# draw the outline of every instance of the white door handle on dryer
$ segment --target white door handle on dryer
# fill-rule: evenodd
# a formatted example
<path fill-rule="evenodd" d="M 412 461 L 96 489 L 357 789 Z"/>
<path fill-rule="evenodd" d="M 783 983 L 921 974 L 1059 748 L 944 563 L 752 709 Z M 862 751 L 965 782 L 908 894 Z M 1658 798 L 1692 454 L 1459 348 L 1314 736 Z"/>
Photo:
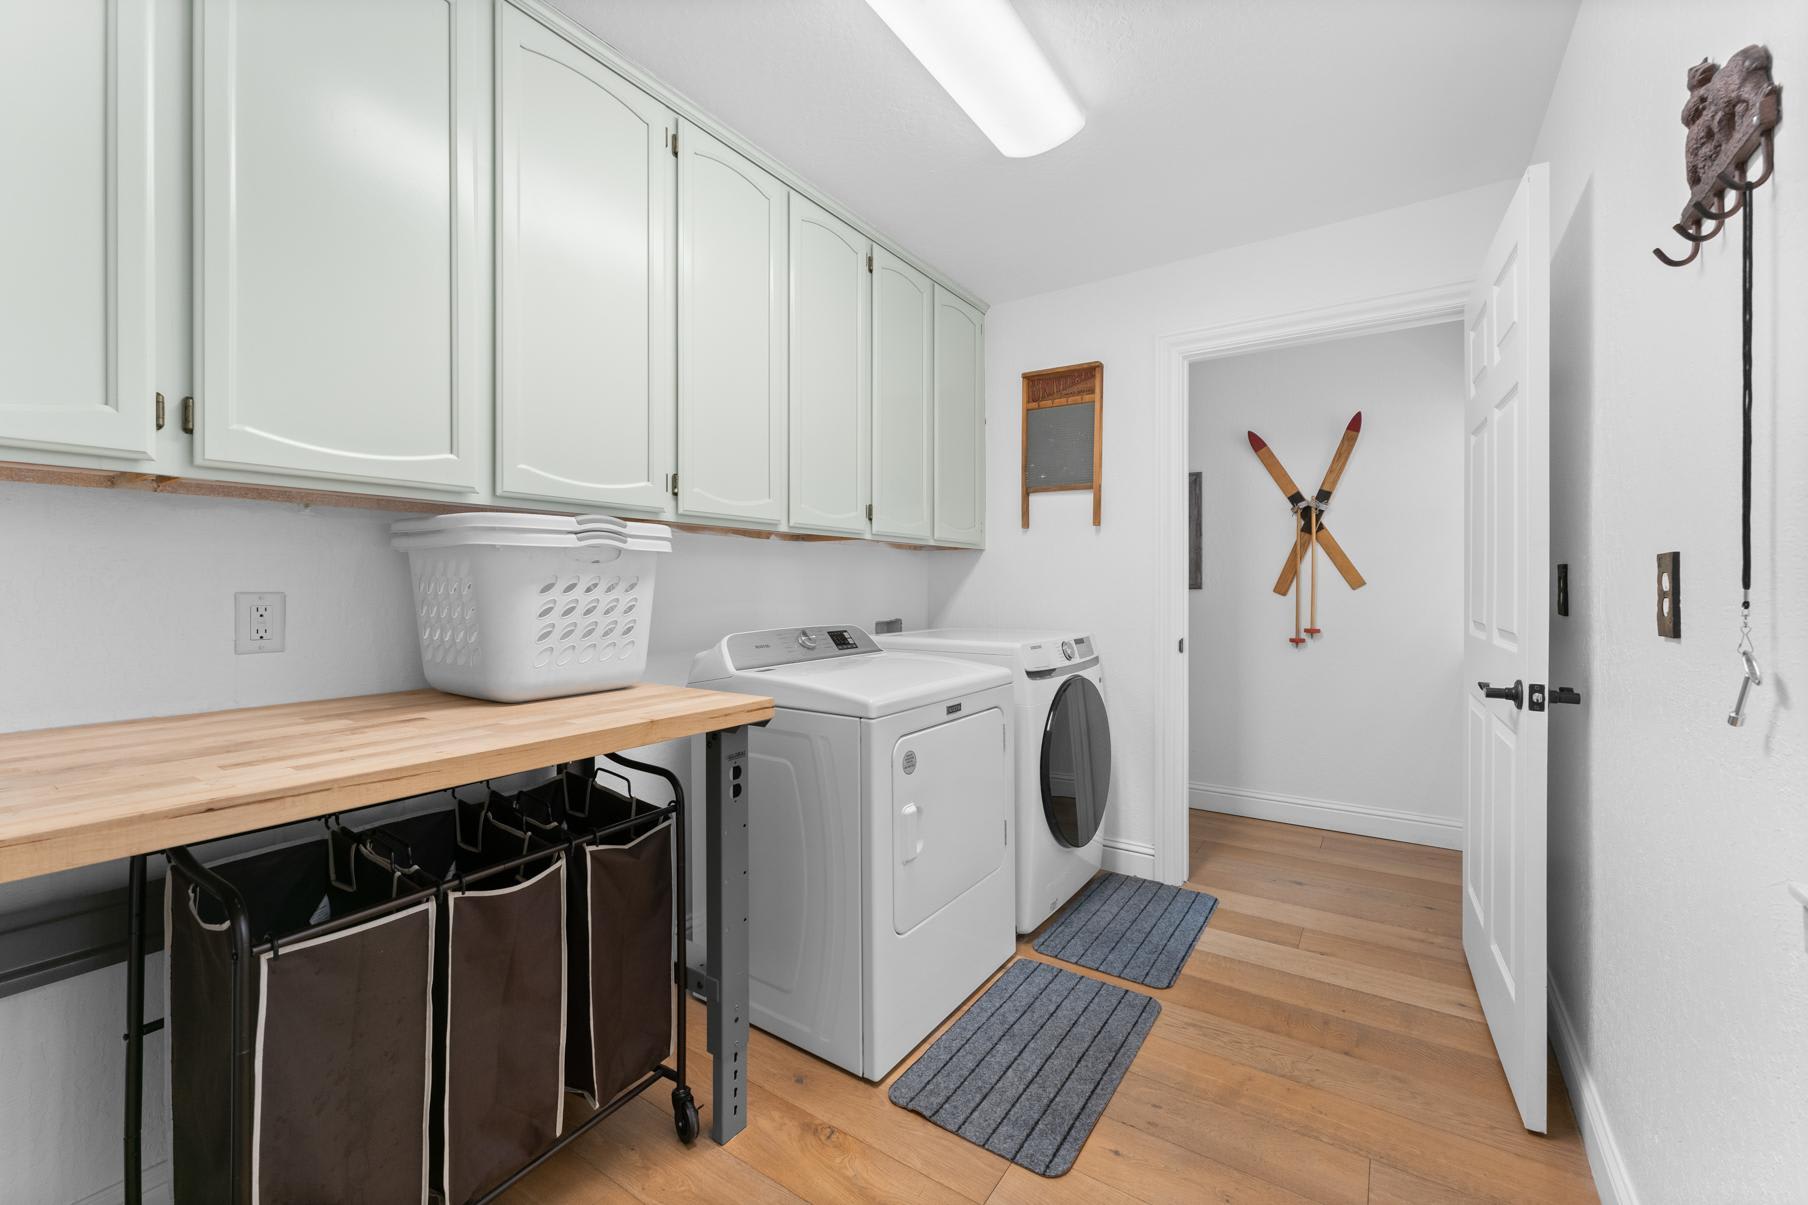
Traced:
<path fill-rule="evenodd" d="M 900 864 L 906 864 L 914 860 L 923 851 L 923 843 L 921 835 L 921 813 L 918 805 L 913 802 L 904 805 L 899 814 L 899 832 L 898 845 L 900 853 Z"/>

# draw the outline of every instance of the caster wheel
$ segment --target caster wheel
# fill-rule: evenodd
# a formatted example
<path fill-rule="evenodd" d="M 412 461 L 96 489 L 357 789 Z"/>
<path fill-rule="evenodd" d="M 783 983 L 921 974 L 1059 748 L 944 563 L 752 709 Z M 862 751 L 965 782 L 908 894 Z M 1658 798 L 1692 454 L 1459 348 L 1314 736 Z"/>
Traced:
<path fill-rule="evenodd" d="M 673 1108 L 676 1133 L 681 1142 L 688 1146 L 694 1142 L 700 1132 L 700 1119 L 698 1110 L 687 1088 L 678 1088 L 673 1091 Z"/>

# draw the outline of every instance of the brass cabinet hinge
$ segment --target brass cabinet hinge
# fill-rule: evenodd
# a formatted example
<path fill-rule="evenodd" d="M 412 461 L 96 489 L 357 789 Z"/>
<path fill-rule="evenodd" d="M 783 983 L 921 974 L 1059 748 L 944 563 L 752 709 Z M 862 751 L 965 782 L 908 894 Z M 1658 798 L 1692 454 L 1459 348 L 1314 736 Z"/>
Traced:
<path fill-rule="evenodd" d="M 869 252 L 866 257 L 866 268 L 870 275 L 874 270 L 874 255 Z"/>
<path fill-rule="evenodd" d="M 668 488 L 669 492 L 673 497 L 677 497 L 679 493 L 678 474 L 674 472 L 667 475 Z"/>
<path fill-rule="evenodd" d="M 159 431 L 163 430 L 166 424 L 166 403 L 165 396 L 158 391 L 155 395 L 155 429 Z"/>
<path fill-rule="evenodd" d="M 193 434 L 195 430 L 195 399 L 191 396 L 185 396 L 182 401 L 182 412 L 181 431 L 186 434 Z"/>
<path fill-rule="evenodd" d="M 678 142 L 679 136 L 677 130 L 669 131 L 669 144 L 672 156 L 678 158 Z"/>
<path fill-rule="evenodd" d="M 867 503 L 865 509 L 865 516 L 868 522 L 873 521 L 874 515 L 874 505 L 871 503 Z"/>

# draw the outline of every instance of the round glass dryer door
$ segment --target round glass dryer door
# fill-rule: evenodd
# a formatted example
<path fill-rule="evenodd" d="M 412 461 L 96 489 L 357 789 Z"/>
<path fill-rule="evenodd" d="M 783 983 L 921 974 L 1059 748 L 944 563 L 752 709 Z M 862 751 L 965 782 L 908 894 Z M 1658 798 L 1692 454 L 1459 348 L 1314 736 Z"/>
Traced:
<path fill-rule="evenodd" d="M 1045 816 L 1054 837 L 1066 847 L 1079 848 L 1090 844 L 1100 828 L 1107 804 L 1111 765 L 1110 729 L 1103 698 L 1095 683 L 1084 675 L 1074 675 L 1061 685 L 1051 706 L 1045 728 L 1040 761 L 1040 787 Z"/>

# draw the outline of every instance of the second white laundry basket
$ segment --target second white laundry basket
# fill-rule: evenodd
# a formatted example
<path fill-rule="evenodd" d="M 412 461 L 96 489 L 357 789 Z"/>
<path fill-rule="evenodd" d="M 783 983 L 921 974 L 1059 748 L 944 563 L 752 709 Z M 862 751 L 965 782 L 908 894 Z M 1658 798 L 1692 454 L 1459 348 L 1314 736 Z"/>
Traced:
<path fill-rule="evenodd" d="M 439 690 L 497 701 L 514 702 L 613 689 L 639 681 L 645 669 L 658 555 L 670 551 L 670 529 L 658 524 L 627 522 L 603 516 L 567 517 L 505 514 L 460 514 L 394 524 L 392 544 L 409 558 L 423 667 L 429 683 Z"/>

